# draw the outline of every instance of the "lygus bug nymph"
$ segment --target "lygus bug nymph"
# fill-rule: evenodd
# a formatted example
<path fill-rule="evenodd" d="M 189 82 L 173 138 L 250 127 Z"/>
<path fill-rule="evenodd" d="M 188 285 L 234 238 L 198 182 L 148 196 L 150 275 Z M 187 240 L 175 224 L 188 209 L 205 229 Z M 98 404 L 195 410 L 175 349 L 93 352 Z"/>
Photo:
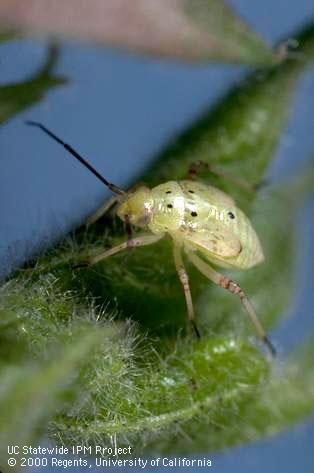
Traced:
<path fill-rule="evenodd" d="M 237 208 L 233 199 L 228 195 L 214 187 L 190 180 L 166 182 L 151 189 L 143 185 L 132 191 L 126 192 L 108 181 L 101 175 L 69 145 L 64 142 L 39 122 L 28 121 L 27 124 L 39 128 L 60 144 L 95 175 L 98 179 L 117 195 L 116 200 L 119 204 L 117 214 L 128 226 L 132 225 L 145 228 L 152 233 L 128 239 L 128 240 L 90 259 L 87 264 L 93 265 L 104 259 L 128 248 L 149 245 L 168 235 L 173 239 L 174 261 L 178 275 L 184 290 L 189 320 L 197 336 L 200 336 L 195 320 L 189 281 L 182 257 L 182 251 L 201 273 L 216 284 L 239 296 L 243 306 L 255 327 L 257 334 L 270 350 L 271 354 L 275 356 L 275 350 L 258 319 L 254 309 L 242 288 L 234 281 L 216 271 L 208 263 L 227 268 L 248 269 L 262 262 L 264 258 L 259 240 L 249 220 L 241 210 Z M 197 173 L 195 165 L 190 168 L 190 179 Z"/>

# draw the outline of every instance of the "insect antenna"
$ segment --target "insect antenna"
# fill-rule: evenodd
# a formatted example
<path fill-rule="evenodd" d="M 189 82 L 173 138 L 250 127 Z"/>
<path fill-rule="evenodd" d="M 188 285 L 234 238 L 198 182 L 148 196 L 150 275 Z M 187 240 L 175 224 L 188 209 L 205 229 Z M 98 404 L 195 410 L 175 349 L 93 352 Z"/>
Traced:
<path fill-rule="evenodd" d="M 114 184 L 105 179 L 93 166 L 89 163 L 75 150 L 70 145 L 66 143 L 47 128 L 39 122 L 31 121 L 25 121 L 25 124 L 36 127 L 40 129 L 54 140 L 60 144 L 73 156 L 82 164 L 92 173 L 104 184 L 114 193 L 120 195 L 125 195 L 126 192 Z"/>

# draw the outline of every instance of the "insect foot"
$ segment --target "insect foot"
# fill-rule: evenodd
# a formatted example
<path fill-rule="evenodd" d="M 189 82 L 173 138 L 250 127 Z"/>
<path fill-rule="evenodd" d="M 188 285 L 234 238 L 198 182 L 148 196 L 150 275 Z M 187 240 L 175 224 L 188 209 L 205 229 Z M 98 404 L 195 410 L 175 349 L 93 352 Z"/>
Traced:
<path fill-rule="evenodd" d="M 273 345 L 268 337 L 265 332 L 259 320 L 258 319 L 254 309 L 252 305 L 244 292 L 238 284 L 234 281 L 222 275 L 219 281 L 219 285 L 226 289 L 230 292 L 239 296 L 242 303 L 255 328 L 258 335 L 268 348 L 270 352 L 272 357 L 276 357 L 276 351 Z"/>
<path fill-rule="evenodd" d="M 75 264 L 72 264 L 71 267 L 74 271 L 75 270 L 81 269 L 91 266 L 90 262 L 88 260 L 84 260 L 84 261 L 79 262 Z"/>
<path fill-rule="evenodd" d="M 199 341 L 201 339 L 201 335 L 199 330 L 196 324 L 195 320 L 191 320 L 191 322 L 190 322 L 195 335 Z"/>

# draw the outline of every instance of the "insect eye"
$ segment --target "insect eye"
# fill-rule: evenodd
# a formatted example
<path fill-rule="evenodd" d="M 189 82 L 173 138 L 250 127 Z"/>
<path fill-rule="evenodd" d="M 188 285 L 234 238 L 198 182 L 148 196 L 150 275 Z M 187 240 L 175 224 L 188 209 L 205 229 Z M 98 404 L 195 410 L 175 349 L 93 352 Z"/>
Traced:
<path fill-rule="evenodd" d="M 192 190 L 187 191 L 192 194 L 195 192 Z"/>
<path fill-rule="evenodd" d="M 193 211 L 191 212 L 191 216 L 196 217 L 197 216 L 197 212 Z"/>
<path fill-rule="evenodd" d="M 173 205 L 172 204 L 168 204 L 167 207 L 169 208 L 173 208 Z"/>
<path fill-rule="evenodd" d="M 165 194 L 170 194 L 172 192 L 169 190 L 165 192 L 167 193 Z"/>
<path fill-rule="evenodd" d="M 229 211 L 228 214 L 228 215 L 230 218 L 231 219 L 235 219 L 235 216 L 233 212 Z"/>

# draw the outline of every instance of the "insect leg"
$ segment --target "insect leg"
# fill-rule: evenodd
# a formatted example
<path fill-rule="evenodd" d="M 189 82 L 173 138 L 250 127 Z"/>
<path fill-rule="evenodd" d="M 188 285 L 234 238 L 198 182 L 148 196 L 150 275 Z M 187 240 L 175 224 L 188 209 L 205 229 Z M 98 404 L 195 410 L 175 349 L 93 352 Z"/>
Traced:
<path fill-rule="evenodd" d="M 125 216 L 124 226 L 125 228 L 126 234 L 127 232 L 128 241 L 132 240 L 134 234 L 133 229 L 128 216 Z M 134 246 L 132 246 L 128 245 L 128 253 L 124 259 L 124 262 L 126 262 L 131 254 L 132 254 L 134 250 Z"/>
<path fill-rule="evenodd" d="M 174 258 L 176 269 L 184 290 L 186 302 L 188 313 L 188 318 L 191 325 L 198 339 L 200 339 L 200 333 L 196 325 L 193 305 L 189 284 L 189 280 L 187 272 L 186 272 L 182 258 L 180 246 L 174 245 Z"/>
<path fill-rule="evenodd" d="M 92 225 L 110 210 L 110 208 L 114 206 L 119 200 L 118 196 L 113 195 L 109 200 L 108 200 L 89 217 L 86 222 L 86 226 L 87 228 Z"/>
<path fill-rule="evenodd" d="M 257 317 L 255 310 L 249 300 L 245 293 L 239 285 L 235 282 L 227 277 L 224 276 L 217 272 L 213 269 L 192 251 L 187 251 L 188 255 L 190 259 L 199 271 L 216 284 L 220 286 L 234 294 L 238 295 L 249 317 L 255 328 L 256 332 L 259 337 L 266 345 L 271 353 L 272 357 L 276 355 L 276 350 L 267 336 L 262 325 Z"/>
<path fill-rule="evenodd" d="M 253 185 L 249 183 L 244 179 L 234 176 L 232 176 L 221 171 L 211 164 L 201 160 L 198 160 L 190 165 L 187 178 L 191 180 L 195 180 L 200 171 L 204 169 L 213 174 L 219 177 L 226 179 L 247 190 L 252 192 L 256 190 L 260 185 Z"/>
<path fill-rule="evenodd" d="M 115 254 L 128 248 L 130 248 L 149 245 L 154 243 L 161 239 L 165 235 L 144 235 L 131 239 L 103 252 L 98 255 L 91 258 L 85 262 L 89 265 L 93 265 L 104 259 L 109 257 Z"/>

